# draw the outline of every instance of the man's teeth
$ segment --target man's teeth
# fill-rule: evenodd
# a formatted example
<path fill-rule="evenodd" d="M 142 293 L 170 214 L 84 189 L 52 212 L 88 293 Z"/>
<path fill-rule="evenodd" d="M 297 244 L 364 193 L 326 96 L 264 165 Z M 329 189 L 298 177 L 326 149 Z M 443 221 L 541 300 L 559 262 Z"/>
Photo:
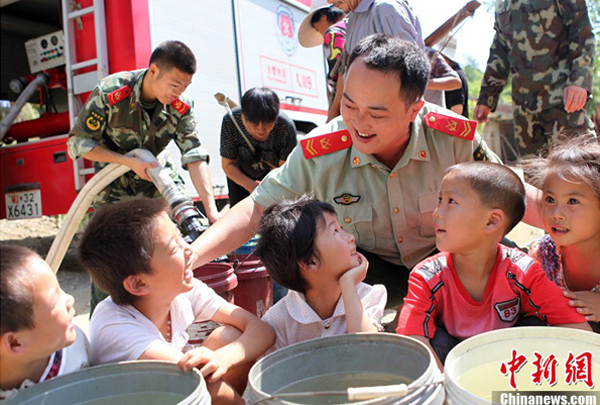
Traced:
<path fill-rule="evenodd" d="M 373 136 L 376 134 L 365 134 L 358 131 L 357 130 L 358 135 L 363 138 L 368 138 Z"/>
<path fill-rule="evenodd" d="M 568 229 L 567 228 L 555 227 L 554 226 L 555 231 L 564 232 L 568 231 Z"/>

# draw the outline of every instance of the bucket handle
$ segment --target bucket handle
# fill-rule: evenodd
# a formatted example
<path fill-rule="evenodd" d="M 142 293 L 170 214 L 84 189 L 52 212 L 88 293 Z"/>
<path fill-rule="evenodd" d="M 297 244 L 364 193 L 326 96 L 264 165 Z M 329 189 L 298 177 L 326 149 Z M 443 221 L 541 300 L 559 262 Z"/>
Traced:
<path fill-rule="evenodd" d="M 344 391 L 318 391 L 304 392 L 282 393 L 262 398 L 254 403 L 255 405 L 268 400 L 300 397 L 346 395 L 350 401 L 366 400 L 384 397 L 396 397 L 400 398 L 405 396 L 411 391 L 436 385 L 443 384 L 444 380 L 443 375 L 441 379 L 428 383 L 409 387 L 405 384 L 390 385 L 384 386 L 362 387 L 350 387 Z"/>

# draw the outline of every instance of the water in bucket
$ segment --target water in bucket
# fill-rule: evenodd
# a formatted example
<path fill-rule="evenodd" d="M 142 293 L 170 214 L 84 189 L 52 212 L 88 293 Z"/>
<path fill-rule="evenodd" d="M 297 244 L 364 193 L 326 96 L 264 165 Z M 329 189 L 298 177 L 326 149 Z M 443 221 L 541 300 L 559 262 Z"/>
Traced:
<path fill-rule="evenodd" d="M 408 337 L 384 333 L 361 333 L 335 336 L 310 340 L 283 348 L 259 360 L 252 368 L 249 375 L 248 403 L 275 404 L 340 404 L 349 402 L 347 395 L 333 396 L 319 396 L 313 395 L 306 397 L 278 398 L 276 394 L 303 392 L 342 391 L 350 387 L 378 386 L 396 384 L 408 384 L 409 392 L 407 396 L 385 397 L 356 402 L 355 404 L 442 405 L 445 397 L 443 385 L 435 384 L 441 377 L 432 353 L 421 342 Z"/>
<path fill-rule="evenodd" d="M 449 405 L 480 405 L 492 403 L 494 392 L 516 392 L 510 384 L 510 373 L 502 374 L 501 369 L 502 364 L 507 364 L 512 358 L 512 351 L 516 350 L 517 357 L 523 356 L 526 361 L 518 371 L 514 374 L 518 392 L 568 392 L 572 391 L 593 392 L 583 381 L 567 384 L 567 360 L 570 352 L 575 357 L 587 352 L 592 353 L 591 376 L 597 386 L 600 382 L 600 338 L 598 334 L 569 328 L 551 327 L 518 327 L 498 330 L 481 334 L 465 340 L 451 350 L 446 360 L 444 373 L 446 381 L 447 401 Z M 556 361 L 556 381 L 552 384 L 543 375 L 539 383 L 534 383 L 533 376 L 537 371 L 535 352 L 541 355 L 542 363 L 551 357 Z"/>

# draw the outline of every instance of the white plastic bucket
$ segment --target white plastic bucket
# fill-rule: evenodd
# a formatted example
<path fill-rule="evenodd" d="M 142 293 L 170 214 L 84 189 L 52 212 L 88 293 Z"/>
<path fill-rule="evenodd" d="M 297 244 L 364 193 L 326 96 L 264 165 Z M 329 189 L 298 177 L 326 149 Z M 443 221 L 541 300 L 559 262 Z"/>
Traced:
<path fill-rule="evenodd" d="M 73 405 L 77 404 L 94 405 L 135 405 L 139 404 L 150 405 L 210 405 L 211 399 L 204 380 L 199 372 L 195 369 L 188 373 L 178 370 L 175 364 L 156 361 L 136 361 L 105 365 L 90 368 L 52 379 L 27 389 L 6 401 L 5 405 L 19 404 L 24 405 Z"/>
<path fill-rule="evenodd" d="M 377 386 L 407 383 L 410 391 L 406 397 L 386 397 L 351 403 L 356 404 L 386 404 L 441 405 L 444 401 L 444 389 L 442 384 L 436 384 L 420 387 L 425 384 L 440 380 L 441 376 L 431 351 L 419 341 L 408 337 L 385 333 L 361 333 L 342 335 L 311 340 L 292 345 L 277 351 L 259 360 L 252 368 L 249 375 L 249 385 L 247 394 L 248 404 L 286 404 L 307 403 L 314 404 L 325 403 L 332 404 L 349 403 L 346 396 L 325 396 L 302 398 L 277 398 L 278 393 L 326 391 L 345 390 L 350 387 Z"/>
<path fill-rule="evenodd" d="M 465 340 L 451 350 L 446 359 L 444 373 L 448 405 L 486 405 L 492 403 L 492 392 L 517 392 L 510 386 L 510 373 L 503 374 L 500 370 L 501 364 L 511 362 L 513 349 L 517 350 L 516 356 L 524 355 L 527 361 L 515 375 L 515 382 L 520 392 L 529 391 L 580 391 L 594 393 L 598 388 L 591 389 L 580 381 L 571 385 L 566 384 L 565 367 L 570 352 L 576 357 L 585 352 L 591 352 L 593 361 L 592 376 L 596 384 L 600 384 L 600 338 L 598 334 L 569 328 L 551 327 L 515 327 L 484 333 Z M 533 364 L 536 360 L 535 352 L 540 353 L 543 361 L 554 355 L 557 361 L 557 384 L 551 387 L 548 381 L 543 378 L 540 385 L 534 385 L 531 375 L 537 371 L 537 367 Z"/>

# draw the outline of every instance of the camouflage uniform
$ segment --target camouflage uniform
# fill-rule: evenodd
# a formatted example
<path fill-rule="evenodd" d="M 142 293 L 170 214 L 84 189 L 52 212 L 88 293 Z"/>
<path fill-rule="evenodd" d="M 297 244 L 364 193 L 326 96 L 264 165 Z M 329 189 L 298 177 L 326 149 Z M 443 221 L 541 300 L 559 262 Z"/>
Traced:
<path fill-rule="evenodd" d="M 192 162 L 209 160 L 208 152 L 201 144 L 192 102 L 183 96 L 170 105 L 164 105 L 157 102 L 147 106 L 141 99 L 142 81 L 147 70 L 117 73 L 103 79 L 93 91 L 69 135 L 68 144 L 69 155 L 74 159 L 81 157 L 98 145 L 102 145 L 112 151 L 123 154 L 137 148 L 147 149 L 156 156 L 165 149 L 170 140 L 174 140 L 182 153 L 182 165 L 184 169 Z M 155 197 L 160 196 L 153 183 L 143 180 L 132 171 L 115 180 L 95 198 L 93 205 L 97 208 L 106 203 L 139 196 Z M 165 168 L 179 187 L 183 190 L 183 181 L 174 169 L 171 163 L 167 161 Z M 98 170 L 108 164 L 95 161 L 94 166 Z M 148 111 L 152 113 L 150 117 Z"/>
<path fill-rule="evenodd" d="M 123 154 L 137 148 L 147 149 L 156 156 L 165 149 L 170 140 L 174 140 L 181 151 L 183 169 L 190 163 L 209 160 L 208 152 L 201 144 L 192 102 L 183 96 L 169 105 L 163 105 L 158 102 L 148 105 L 141 100 L 142 82 L 147 69 L 141 71 L 116 73 L 103 79 L 94 90 L 86 103 L 69 135 L 68 144 L 69 155 L 74 159 L 82 157 L 99 144 L 112 151 Z M 143 180 L 131 170 L 114 181 L 98 194 L 93 203 L 95 210 L 104 204 L 135 197 L 159 197 L 160 194 L 153 183 Z M 97 304 L 108 296 L 92 283 L 90 316 Z M 167 161 L 164 167 L 180 189 L 185 194 L 183 181 L 174 169 L 171 163 Z M 109 163 L 94 162 L 97 171 Z"/>
<path fill-rule="evenodd" d="M 512 94 L 514 110 L 515 138 L 518 142 L 517 149 L 522 156 L 535 153 L 560 131 L 579 133 L 592 129 L 592 125 L 584 109 L 568 114 L 564 109 L 563 91 L 566 86 L 574 85 L 584 88 L 591 94 L 595 46 L 595 39 L 592 30 L 585 0 L 497 0 L 494 28 L 496 32 L 490 51 L 490 55 L 481 88 L 478 103 L 495 110 L 500 94 L 508 79 L 512 74 Z"/>

